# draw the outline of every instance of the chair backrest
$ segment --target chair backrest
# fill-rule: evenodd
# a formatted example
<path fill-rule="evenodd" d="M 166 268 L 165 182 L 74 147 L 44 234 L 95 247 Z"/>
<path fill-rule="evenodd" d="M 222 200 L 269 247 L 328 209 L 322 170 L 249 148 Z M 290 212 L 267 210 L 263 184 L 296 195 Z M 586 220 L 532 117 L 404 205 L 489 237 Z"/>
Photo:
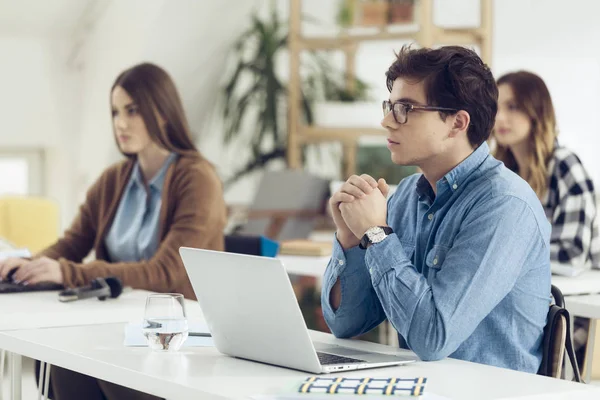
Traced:
<path fill-rule="evenodd" d="M 54 243 L 58 238 L 60 225 L 59 220 L 59 207 L 56 202 L 46 198 L 30 196 L 2 196 L 0 199 L 0 237 L 4 238 L 18 247 L 26 247 L 33 253 L 37 252 Z"/>
<path fill-rule="evenodd" d="M 225 235 L 225 252 L 253 255 L 257 256 L 274 257 L 277 255 L 279 248 L 279 243 L 263 236 L 228 235 Z"/>
<path fill-rule="evenodd" d="M 253 201 L 248 210 L 248 222 L 235 233 L 244 235 L 265 236 L 274 240 L 306 239 L 314 228 L 319 217 L 325 215 L 326 204 L 329 193 L 329 181 L 299 170 L 284 170 L 280 171 L 265 171 L 259 185 Z"/>
<path fill-rule="evenodd" d="M 552 285 L 551 290 L 553 301 L 550 305 L 546 325 L 544 330 L 543 349 L 543 356 L 542 363 L 540 367 L 539 374 L 560 379 L 563 377 L 563 367 L 566 352 L 573 369 L 574 378 L 577 382 L 581 382 L 581 379 L 576 360 L 570 333 L 570 319 L 568 311 L 564 307 L 565 301 L 561 292 L 556 286 Z"/>

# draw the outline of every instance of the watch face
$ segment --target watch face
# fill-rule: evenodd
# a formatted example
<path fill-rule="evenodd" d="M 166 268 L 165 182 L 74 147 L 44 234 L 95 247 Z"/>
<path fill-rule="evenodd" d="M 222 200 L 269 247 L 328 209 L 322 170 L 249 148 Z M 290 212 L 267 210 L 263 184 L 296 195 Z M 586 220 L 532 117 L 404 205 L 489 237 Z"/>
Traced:
<path fill-rule="evenodd" d="M 371 242 L 372 243 L 377 243 L 381 241 L 387 236 L 381 227 L 374 227 L 367 230 L 366 234 Z"/>

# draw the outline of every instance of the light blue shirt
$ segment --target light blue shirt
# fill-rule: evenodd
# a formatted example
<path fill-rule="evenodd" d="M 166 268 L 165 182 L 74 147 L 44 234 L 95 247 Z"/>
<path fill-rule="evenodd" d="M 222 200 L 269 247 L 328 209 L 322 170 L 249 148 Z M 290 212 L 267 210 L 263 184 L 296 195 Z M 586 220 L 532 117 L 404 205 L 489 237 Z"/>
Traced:
<path fill-rule="evenodd" d="M 159 241 L 159 220 L 162 201 L 162 193 L 165 176 L 169 166 L 177 159 L 177 153 L 171 153 L 160 169 L 148 184 L 148 191 L 146 188 L 139 164 L 136 162 L 119 204 L 116 214 L 109 232 L 105 240 L 106 249 L 112 262 L 135 262 L 152 258 L 158 249 Z"/>
<path fill-rule="evenodd" d="M 549 242 L 551 229 L 540 202 L 528 184 L 490 155 L 488 145 L 484 143 L 466 159 L 437 182 L 437 197 L 426 179 L 420 173 L 404 179 L 388 202 L 388 224 L 395 232 L 365 251 L 355 247 L 344 251 L 335 239 L 332 257 L 324 276 L 321 299 L 326 322 L 337 337 L 351 337 L 371 330 L 387 318 L 413 351 L 423 360 L 437 360 L 449 356 L 454 358 L 535 373 L 541 364 L 543 333 L 550 302 L 550 277 Z M 341 280 L 341 305 L 334 313 L 329 301 L 330 291 L 339 276 Z"/>

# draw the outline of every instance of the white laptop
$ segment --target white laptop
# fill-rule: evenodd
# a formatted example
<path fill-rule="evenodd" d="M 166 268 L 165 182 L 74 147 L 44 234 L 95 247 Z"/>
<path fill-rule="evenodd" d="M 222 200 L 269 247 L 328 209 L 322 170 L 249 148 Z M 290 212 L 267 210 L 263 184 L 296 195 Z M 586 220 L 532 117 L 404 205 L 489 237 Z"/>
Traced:
<path fill-rule="evenodd" d="M 314 373 L 325 373 L 397 365 L 417 361 L 416 356 L 400 356 L 361 351 L 355 349 L 329 344 L 312 342 L 288 276 L 284 267 L 279 259 L 181 247 L 180 254 L 217 349 L 222 353 L 236 357 Z"/>

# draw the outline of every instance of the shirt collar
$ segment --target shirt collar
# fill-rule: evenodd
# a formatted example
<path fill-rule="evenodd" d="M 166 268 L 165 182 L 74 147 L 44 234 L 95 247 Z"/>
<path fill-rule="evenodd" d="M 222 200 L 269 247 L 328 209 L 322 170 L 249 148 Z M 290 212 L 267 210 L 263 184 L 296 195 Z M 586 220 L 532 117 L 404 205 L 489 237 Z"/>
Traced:
<path fill-rule="evenodd" d="M 453 192 L 459 189 L 460 186 L 465 183 L 468 176 L 481 165 L 481 164 L 489 155 L 490 151 L 487 143 L 485 141 L 464 160 L 440 179 L 436 183 L 438 196 L 448 188 Z M 416 191 L 420 198 L 428 197 L 431 199 L 435 198 L 433 189 L 423 174 L 416 183 Z"/>
<path fill-rule="evenodd" d="M 159 170 L 155 175 L 149 182 L 148 186 L 156 191 L 161 192 L 168 167 L 174 162 L 177 157 L 177 153 L 170 153 L 169 155 Z M 141 187 L 144 187 L 144 182 L 139 164 L 139 162 L 136 162 L 133 172 L 132 181 L 134 183 Z"/>
<path fill-rule="evenodd" d="M 490 152 L 487 142 L 484 142 L 464 160 L 453 169 L 446 174 L 441 180 L 436 183 L 440 186 L 440 182 L 448 184 L 453 190 L 457 190 L 465 181 L 470 174 L 480 166 L 483 161 L 487 158 Z"/>

